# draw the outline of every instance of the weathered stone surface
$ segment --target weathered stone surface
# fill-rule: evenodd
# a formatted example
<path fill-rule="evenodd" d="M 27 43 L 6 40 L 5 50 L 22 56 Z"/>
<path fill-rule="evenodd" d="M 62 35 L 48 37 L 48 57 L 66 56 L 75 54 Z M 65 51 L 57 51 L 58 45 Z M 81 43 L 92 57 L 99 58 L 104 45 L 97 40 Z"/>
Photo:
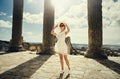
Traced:
<path fill-rule="evenodd" d="M 23 47 L 23 43 L 22 30 L 22 26 L 23 12 L 23 7 L 24 1 L 22 0 L 13 0 L 13 16 L 12 29 L 12 39 L 10 41 L 10 46 L 8 51 L 11 52 L 16 52 L 24 50 Z"/>
<path fill-rule="evenodd" d="M 53 56 L 47 55 L 42 55 L 40 56 L 35 54 L 35 52 L 31 52 L 31 54 L 29 50 L 29 52 L 23 52 L 15 53 L 0 55 L 0 79 L 119 79 L 120 77 L 120 57 L 109 57 L 109 60 L 97 60 L 85 58 L 84 56 L 76 55 L 68 55 L 69 60 L 70 60 L 71 69 L 71 73 L 72 74 L 68 75 L 68 70 L 66 65 L 64 64 L 65 69 L 65 73 L 62 75 L 60 75 L 60 67 L 59 56 L 57 55 L 51 55 Z"/>
<path fill-rule="evenodd" d="M 44 13 L 43 26 L 43 38 L 42 51 L 44 51 L 40 53 L 42 53 L 45 52 L 43 53 L 49 54 L 54 54 L 54 52 L 47 52 L 49 51 L 53 51 L 54 49 L 54 37 L 55 36 L 51 35 L 51 31 L 54 25 L 54 8 L 51 2 L 51 0 L 44 0 Z"/>
<path fill-rule="evenodd" d="M 68 53 L 71 54 L 72 52 L 72 45 L 70 37 L 66 37 L 65 40 L 66 43 L 68 48 Z"/>
<path fill-rule="evenodd" d="M 85 57 L 91 58 L 102 59 L 107 59 L 107 57 L 103 51 L 102 47 L 103 43 L 102 28 L 102 0 L 87 0 L 88 4 L 88 27 L 89 25 L 88 30 L 88 41 L 89 39 L 88 44 L 88 50 L 85 55 Z"/>

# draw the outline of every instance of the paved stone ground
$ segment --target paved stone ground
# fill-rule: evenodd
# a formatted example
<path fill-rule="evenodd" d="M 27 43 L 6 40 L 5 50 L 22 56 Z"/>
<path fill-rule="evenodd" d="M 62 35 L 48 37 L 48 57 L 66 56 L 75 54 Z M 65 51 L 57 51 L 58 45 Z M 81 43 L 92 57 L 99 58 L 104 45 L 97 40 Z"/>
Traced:
<path fill-rule="evenodd" d="M 104 60 L 104 61 L 99 60 L 89 59 L 79 55 L 68 55 L 70 61 L 71 67 L 71 73 L 72 74 L 68 75 L 68 70 L 66 64 L 64 64 L 65 66 L 65 72 L 64 74 L 60 74 L 60 69 L 59 56 L 57 55 L 51 55 L 53 56 L 47 55 L 36 55 L 35 52 L 27 52 L 29 51 L 25 52 L 13 53 L 0 55 L 0 79 L 120 79 L 120 57 L 109 57 L 109 60 Z"/>

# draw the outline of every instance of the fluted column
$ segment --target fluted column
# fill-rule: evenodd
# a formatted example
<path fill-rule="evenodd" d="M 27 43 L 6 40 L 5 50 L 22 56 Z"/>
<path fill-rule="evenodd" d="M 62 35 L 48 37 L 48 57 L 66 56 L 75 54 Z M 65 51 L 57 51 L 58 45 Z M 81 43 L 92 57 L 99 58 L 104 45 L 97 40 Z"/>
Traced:
<path fill-rule="evenodd" d="M 13 3 L 14 1 L 13 6 L 13 16 L 12 29 L 12 39 L 10 41 L 9 51 L 11 52 L 15 52 L 23 50 L 23 44 L 22 46 L 23 42 L 22 31 L 22 26 L 23 12 L 23 2 L 24 4 L 23 0 L 14 0 Z"/>
<path fill-rule="evenodd" d="M 43 27 L 43 45 L 42 50 L 44 54 L 53 54 L 54 52 L 53 53 L 54 47 L 53 49 L 54 45 L 54 39 L 53 35 L 50 34 L 51 31 L 54 25 L 54 8 L 51 2 L 51 0 L 44 0 L 44 14 Z"/>
<path fill-rule="evenodd" d="M 103 42 L 102 38 L 103 40 L 102 36 L 103 38 L 102 34 L 103 30 L 102 32 L 102 0 L 87 0 L 88 2 L 88 27 L 89 25 L 88 30 L 88 39 L 89 37 L 88 41 L 89 39 L 88 44 L 88 50 L 86 54 L 85 53 L 85 57 L 93 58 L 106 59 L 107 59 L 107 56 L 105 55 L 103 50 L 102 49 Z"/>

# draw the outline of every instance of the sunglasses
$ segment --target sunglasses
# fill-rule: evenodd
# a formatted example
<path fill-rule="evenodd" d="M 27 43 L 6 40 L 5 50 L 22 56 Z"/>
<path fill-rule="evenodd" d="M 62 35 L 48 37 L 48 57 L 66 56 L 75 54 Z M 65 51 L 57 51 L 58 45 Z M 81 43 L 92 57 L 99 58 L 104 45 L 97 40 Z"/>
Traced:
<path fill-rule="evenodd" d="M 64 27 L 64 25 L 59 26 L 62 27 Z"/>
<path fill-rule="evenodd" d="M 60 24 L 60 27 L 64 27 L 64 24 Z"/>

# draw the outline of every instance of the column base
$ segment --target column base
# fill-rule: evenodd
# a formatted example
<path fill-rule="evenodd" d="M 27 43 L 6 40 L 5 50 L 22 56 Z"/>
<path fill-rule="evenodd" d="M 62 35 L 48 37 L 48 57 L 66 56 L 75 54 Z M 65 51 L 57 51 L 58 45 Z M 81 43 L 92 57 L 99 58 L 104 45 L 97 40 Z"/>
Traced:
<path fill-rule="evenodd" d="M 87 50 L 86 54 L 84 56 L 88 58 L 98 59 L 102 59 L 100 60 L 104 59 L 108 59 L 107 55 L 105 54 L 103 50 L 94 51 L 92 50 Z"/>
<path fill-rule="evenodd" d="M 15 52 L 24 51 L 26 50 L 22 47 L 10 47 L 7 52 Z"/>
<path fill-rule="evenodd" d="M 46 48 L 42 49 L 42 51 L 36 54 L 45 55 L 51 55 L 55 54 L 55 52 L 53 48 Z"/>

